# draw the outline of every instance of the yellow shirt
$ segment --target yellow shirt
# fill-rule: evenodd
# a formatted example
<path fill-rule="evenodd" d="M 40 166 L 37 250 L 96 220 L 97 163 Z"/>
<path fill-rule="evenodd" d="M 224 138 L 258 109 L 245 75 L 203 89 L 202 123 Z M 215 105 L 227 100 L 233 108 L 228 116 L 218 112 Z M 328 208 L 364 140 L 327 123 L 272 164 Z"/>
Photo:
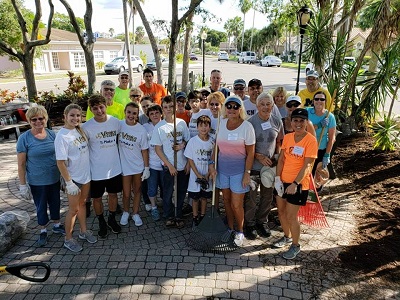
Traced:
<path fill-rule="evenodd" d="M 130 89 L 128 88 L 124 90 L 118 87 L 115 88 L 115 93 L 113 99 L 113 101 L 119 103 L 125 108 L 126 104 L 130 103 L 131 101 L 129 96 L 130 94 Z"/>
<path fill-rule="evenodd" d="M 120 120 L 121 120 L 125 119 L 124 106 L 114 101 L 113 100 L 113 104 L 111 106 L 107 106 L 106 111 L 107 114 L 112 116 Z M 86 115 L 86 121 L 94 117 L 93 113 L 91 112 L 90 107 L 88 107 Z"/>
<path fill-rule="evenodd" d="M 325 107 L 327 109 L 331 112 L 334 110 L 334 104 L 333 102 L 331 106 L 332 99 L 330 94 L 328 90 L 321 87 L 319 87 L 316 91 L 312 92 L 308 91 L 308 89 L 307 88 L 300 91 L 298 94 L 302 101 L 302 107 L 311 107 L 312 105 L 312 100 L 315 94 L 319 91 L 320 91 L 324 92 L 326 96 Z"/>

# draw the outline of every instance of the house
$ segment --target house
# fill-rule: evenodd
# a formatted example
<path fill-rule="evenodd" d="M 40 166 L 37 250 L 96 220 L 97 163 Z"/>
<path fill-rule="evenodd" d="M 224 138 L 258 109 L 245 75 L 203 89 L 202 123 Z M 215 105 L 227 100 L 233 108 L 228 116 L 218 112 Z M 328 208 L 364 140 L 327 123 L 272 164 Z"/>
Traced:
<path fill-rule="evenodd" d="M 40 57 L 36 58 L 34 62 L 34 73 L 48 73 L 60 70 L 82 71 L 86 71 L 86 64 L 83 50 L 75 33 L 58 29 L 52 28 L 50 38 L 51 39 L 50 43 L 42 48 Z M 103 38 L 98 37 L 94 45 L 94 57 L 95 63 L 100 62 L 106 63 L 110 61 L 114 58 L 122 55 L 122 53 L 124 42 L 114 39 Z M 19 63 L 10 62 L 8 56 L 0 57 L 0 72 L 6 70 L 5 65 L 10 71 L 10 64 L 12 65 L 11 68 L 16 69 L 20 68 Z"/>

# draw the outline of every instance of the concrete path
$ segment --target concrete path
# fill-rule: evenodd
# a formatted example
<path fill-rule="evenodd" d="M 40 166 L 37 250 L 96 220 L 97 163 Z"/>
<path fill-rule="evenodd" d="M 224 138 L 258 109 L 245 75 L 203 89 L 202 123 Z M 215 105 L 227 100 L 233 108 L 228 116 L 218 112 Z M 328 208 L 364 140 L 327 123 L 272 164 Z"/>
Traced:
<path fill-rule="evenodd" d="M 63 247 L 63 237 L 49 232 L 49 243 L 44 247 L 38 249 L 35 245 L 39 232 L 33 203 L 20 198 L 18 193 L 17 166 L 15 149 L 16 143 L 12 136 L 10 140 L 0 140 L 0 213 L 11 210 L 25 210 L 32 216 L 25 234 L 0 259 L 1 266 L 31 261 L 39 261 L 48 263 L 52 269 L 50 277 L 45 283 L 31 283 L 10 275 L 0 276 L 0 299 L 184 299 L 280 299 L 340 299 L 335 297 L 342 275 L 336 270 L 339 263 L 337 257 L 343 246 L 349 243 L 354 226 L 351 197 L 347 195 L 328 195 L 324 197 L 323 205 L 331 228 L 318 230 L 302 225 L 301 243 L 302 251 L 294 261 L 287 261 L 281 257 L 282 249 L 271 249 L 272 242 L 281 237 L 282 233 L 279 227 L 273 228 L 271 237 L 267 239 L 260 238 L 254 241 L 245 240 L 243 247 L 226 255 L 198 253 L 185 244 L 191 230 L 188 220 L 186 229 L 166 229 L 163 222 L 154 222 L 142 206 L 140 213 L 145 224 L 138 229 L 132 222 L 117 235 L 111 233 L 107 239 L 93 244 L 84 243 L 82 252 L 76 255 Z M 98 224 L 91 216 L 88 220 L 88 227 L 97 232 Z M 66 196 L 62 202 L 62 215 L 64 218 L 67 207 Z M 77 238 L 78 228 L 73 235 Z M 333 180 L 330 185 L 339 184 Z"/>

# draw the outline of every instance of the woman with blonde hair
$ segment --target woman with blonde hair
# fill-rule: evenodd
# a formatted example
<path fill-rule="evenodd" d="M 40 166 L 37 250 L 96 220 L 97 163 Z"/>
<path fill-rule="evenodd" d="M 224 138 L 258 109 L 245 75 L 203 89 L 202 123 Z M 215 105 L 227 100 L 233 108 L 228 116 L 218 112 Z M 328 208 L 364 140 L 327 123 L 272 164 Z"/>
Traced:
<path fill-rule="evenodd" d="M 288 95 L 286 90 L 283 86 L 279 86 L 274 90 L 272 94 L 274 101 L 275 104 L 278 108 L 282 118 L 286 118 L 287 116 L 286 104 L 286 100 Z"/>
<path fill-rule="evenodd" d="M 221 110 L 224 102 L 225 102 L 225 97 L 223 93 L 218 91 L 217 92 L 211 93 L 207 98 L 208 106 L 212 114 L 211 121 L 211 128 L 209 134 L 213 141 L 214 140 L 216 139 L 216 132 L 218 124 L 218 121 L 221 114 Z"/>
<path fill-rule="evenodd" d="M 40 247 L 47 244 L 47 231 L 46 227 L 49 221 L 47 210 L 49 207 L 50 215 L 50 219 L 53 220 L 53 233 L 61 234 L 65 234 L 64 226 L 60 224 L 60 174 L 56 162 L 54 141 L 56 136 L 54 132 L 46 128 L 48 117 L 46 109 L 42 106 L 30 107 L 26 113 L 26 117 L 32 128 L 24 133 L 18 139 L 16 148 L 17 152 L 18 168 L 18 175 L 20 183 L 19 189 L 21 197 L 27 200 L 33 198 L 36 208 L 38 224 L 42 227 L 37 244 Z"/>
<path fill-rule="evenodd" d="M 65 189 L 68 199 L 69 208 L 65 220 L 66 233 L 64 247 L 74 252 L 78 252 L 82 250 L 82 246 L 72 237 L 74 225 L 77 217 L 79 221 L 80 227 L 79 239 L 87 241 L 92 244 L 97 242 L 97 239 L 90 230 L 87 230 L 86 219 L 86 208 L 85 201 L 89 194 L 91 175 L 90 175 L 89 152 L 87 138 L 80 126 L 82 119 L 82 108 L 76 104 L 70 104 L 64 110 L 64 117 L 65 125 L 58 133 L 55 140 L 55 145 L 57 164 L 58 168 L 65 183 Z"/>

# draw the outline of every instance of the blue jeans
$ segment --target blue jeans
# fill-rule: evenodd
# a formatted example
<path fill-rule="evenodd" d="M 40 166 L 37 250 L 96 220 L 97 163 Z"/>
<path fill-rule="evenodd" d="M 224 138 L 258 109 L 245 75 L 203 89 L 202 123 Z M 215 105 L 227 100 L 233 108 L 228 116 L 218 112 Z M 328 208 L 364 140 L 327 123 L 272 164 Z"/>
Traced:
<path fill-rule="evenodd" d="M 159 186 L 161 190 L 160 193 L 161 197 L 163 194 L 163 171 L 155 170 L 150 168 L 150 176 L 147 180 L 147 189 L 145 192 L 148 197 L 157 197 L 158 188 Z"/>
<path fill-rule="evenodd" d="M 41 226 L 46 226 L 49 221 L 47 210 L 47 204 L 50 212 L 50 220 L 60 220 L 60 183 L 59 181 L 55 183 L 50 185 L 44 185 L 40 186 L 30 185 L 31 191 L 36 208 L 37 213 L 38 223 Z"/>
<path fill-rule="evenodd" d="M 168 168 L 164 167 L 163 176 L 163 218 L 171 218 L 175 216 L 174 206 L 172 200 L 174 189 L 174 176 L 171 176 Z M 188 184 L 188 180 L 189 176 L 185 174 L 185 170 L 178 171 L 177 178 L 177 213 L 176 218 L 182 218 L 182 209 L 187 190 Z"/>

